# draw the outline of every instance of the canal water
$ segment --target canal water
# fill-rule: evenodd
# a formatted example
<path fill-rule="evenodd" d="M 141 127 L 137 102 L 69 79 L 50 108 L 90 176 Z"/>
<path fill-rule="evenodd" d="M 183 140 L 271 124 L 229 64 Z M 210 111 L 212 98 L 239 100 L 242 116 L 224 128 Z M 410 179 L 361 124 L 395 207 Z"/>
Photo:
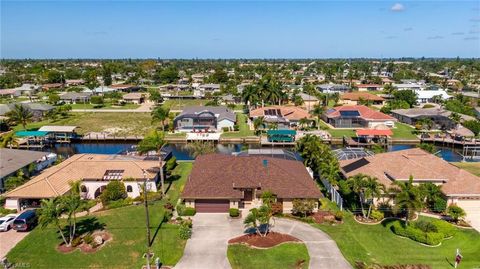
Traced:
<path fill-rule="evenodd" d="M 54 149 L 50 149 L 46 148 L 47 151 L 53 151 L 64 156 L 69 156 L 80 153 L 109 154 L 116 154 L 131 150 L 134 143 L 75 143 L 71 144 L 57 144 Z M 234 152 L 238 152 L 248 149 L 246 148 L 254 149 L 261 148 L 261 146 L 254 144 L 216 144 L 217 152 L 221 153 L 230 154 Z M 462 156 L 455 149 L 442 147 L 437 147 L 440 156 L 445 160 L 449 162 L 457 162 L 462 161 Z M 186 147 L 185 144 L 170 144 L 174 156 L 179 160 L 192 160 L 193 158 L 191 154 Z M 396 151 L 415 147 L 415 145 L 392 145 L 387 151 Z M 285 149 L 292 150 L 292 147 L 285 147 Z"/>

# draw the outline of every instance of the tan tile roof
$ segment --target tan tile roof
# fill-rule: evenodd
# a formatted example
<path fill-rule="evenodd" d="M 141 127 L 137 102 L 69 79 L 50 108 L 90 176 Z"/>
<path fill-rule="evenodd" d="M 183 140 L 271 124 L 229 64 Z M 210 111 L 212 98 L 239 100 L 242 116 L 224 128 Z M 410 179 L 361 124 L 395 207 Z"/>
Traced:
<path fill-rule="evenodd" d="M 388 187 L 395 180 L 408 180 L 411 174 L 415 181 L 430 181 L 443 182 L 442 190 L 447 196 L 464 195 L 480 195 L 480 178 L 468 172 L 457 167 L 434 155 L 417 148 L 378 154 L 372 156 L 359 159 L 340 161 L 340 165 L 346 178 L 360 173 L 372 176 L 377 177 L 379 181 Z"/>
<path fill-rule="evenodd" d="M 78 154 L 69 158 L 57 165 L 46 169 L 40 174 L 21 186 L 5 194 L 6 197 L 41 198 L 49 198 L 65 194 L 70 189 L 69 182 L 78 180 L 91 179 L 102 179 L 107 170 L 123 170 L 122 179 L 133 178 L 138 180 L 143 179 L 143 169 L 147 171 L 147 178 L 152 179 L 156 177 L 156 172 L 149 169 L 158 169 L 158 162 L 154 161 L 133 160 L 123 159 L 112 159 L 111 155 L 89 154 Z"/>
<path fill-rule="evenodd" d="M 342 106 L 334 107 L 330 110 L 327 111 L 327 117 L 330 118 L 340 117 L 341 115 L 340 111 L 357 111 L 360 115 L 360 117 L 366 120 L 373 121 L 377 121 L 375 120 L 381 121 L 386 120 L 397 121 L 397 119 L 383 113 L 379 111 L 374 110 L 366 106 L 362 105 L 355 105 L 351 106 Z"/>
<path fill-rule="evenodd" d="M 283 117 L 289 120 L 295 120 L 297 121 L 304 118 L 311 118 L 311 115 L 304 109 L 298 107 L 292 106 L 269 106 L 265 107 L 261 107 L 250 111 L 250 117 L 256 117 L 265 116 L 265 110 L 272 109 L 278 109 L 280 110 Z"/>
<path fill-rule="evenodd" d="M 279 198 L 320 198 L 321 194 L 318 188 L 302 163 L 298 161 L 287 160 L 276 158 L 256 156 L 236 156 L 220 154 L 209 154 L 200 156 L 196 159 L 193 168 L 182 195 L 183 198 L 223 198 L 238 199 L 242 198 L 242 192 L 234 188 L 248 187 L 253 188 L 257 187 L 262 191 L 269 190 L 276 194 Z M 267 159 L 267 167 L 262 163 Z"/>

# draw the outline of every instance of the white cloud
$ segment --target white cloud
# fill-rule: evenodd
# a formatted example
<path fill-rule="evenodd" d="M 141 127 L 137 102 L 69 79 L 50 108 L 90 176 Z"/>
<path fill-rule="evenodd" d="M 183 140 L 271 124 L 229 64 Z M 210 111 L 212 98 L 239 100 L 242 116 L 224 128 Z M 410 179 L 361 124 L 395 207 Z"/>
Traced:
<path fill-rule="evenodd" d="M 405 8 L 402 4 L 398 3 L 396 3 L 391 7 L 391 11 L 400 12 L 405 10 Z"/>

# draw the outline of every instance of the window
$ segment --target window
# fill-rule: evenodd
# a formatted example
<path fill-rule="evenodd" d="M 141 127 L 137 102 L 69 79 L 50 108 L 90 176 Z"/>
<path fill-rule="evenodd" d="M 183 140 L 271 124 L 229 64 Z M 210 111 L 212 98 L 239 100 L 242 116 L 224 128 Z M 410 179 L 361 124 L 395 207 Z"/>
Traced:
<path fill-rule="evenodd" d="M 87 192 L 87 187 L 85 185 L 81 185 L 80 189 L 82 193 L 83 192 Z"/>
<path fill-rule="evenodd" d="M 133 190 L 132 186 L 131 185 L 127 185 L 126 190 L 128 192 L 132 192 Z"/>

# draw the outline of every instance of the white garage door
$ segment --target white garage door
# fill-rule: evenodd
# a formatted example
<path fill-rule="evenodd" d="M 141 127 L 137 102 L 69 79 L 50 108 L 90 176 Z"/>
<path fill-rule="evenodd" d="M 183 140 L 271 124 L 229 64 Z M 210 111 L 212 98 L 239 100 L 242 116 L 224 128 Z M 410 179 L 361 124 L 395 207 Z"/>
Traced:
<path fill-rule="evenodd" d="M 480 232 L 480 199 L 476 200 L 472 200 L 462 199 L 457 201 L 457 205 L 464 209 L 467 215 L 466 220 L 470 222 L 472 226 L 473 227 L 478 231 Z"/>

